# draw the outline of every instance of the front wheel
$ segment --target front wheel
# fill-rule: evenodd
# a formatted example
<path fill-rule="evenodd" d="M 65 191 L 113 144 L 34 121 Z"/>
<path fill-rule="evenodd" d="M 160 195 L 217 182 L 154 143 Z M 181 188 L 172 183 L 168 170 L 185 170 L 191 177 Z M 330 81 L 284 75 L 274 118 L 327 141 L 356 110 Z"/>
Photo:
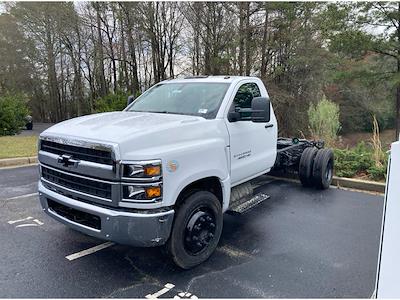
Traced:
<path fill-rule="evenodd" d="M 175 264 L 184 269 L 189 269 L 207 260 L 213 252 L 217 246 L 222 232 L 223 221 L 221 204 L 216 196 L 210 192 L 206 191 L 199 191 L 187 197 L 179 208 L 176 214 L 174 223 L 170 237 L 166 245 L 168 252 Z"/>

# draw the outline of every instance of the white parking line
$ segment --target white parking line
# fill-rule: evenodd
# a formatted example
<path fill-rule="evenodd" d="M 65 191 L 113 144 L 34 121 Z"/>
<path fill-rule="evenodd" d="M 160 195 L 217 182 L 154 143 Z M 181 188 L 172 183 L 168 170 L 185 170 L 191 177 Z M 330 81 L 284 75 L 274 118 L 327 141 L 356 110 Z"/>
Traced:
<path fill-rule="evenodd" d="M 173 300 L 174 299 L 198 299 L 198 297 L 197 296 L 187 292 L 182 292 L 178 293 L 178 295 L 174 296 Z"/>
<path fill-rule="evenodd" d="M 33 222 L 37 223 L 38 225 L 42 225 L 45 224 L 37 219 L 34 219 Z"/>
<path fill-rule="evenodd" d="M 164 285 L 164 288 L 153 294 L 149 294 L 145 296 L 145 298 L 150 299 L 155 299 L 162 295 L 166 293 L 170 290 L 175 287 L 175 285 L 170 283 L 168 283 Z"/>
<path fill-rule="evenodd" d="M 12 224 L 20 222 L 27 221 L 32 219 L 34 218 L 30 216 L 22 219 L 9 221 L 6 223 L 11 224 Z"/>
<path fill-rule="evenodd" d="M 17 225 L 16 228 L 27 227 L 35 227 L 40 225 L 34 224 L 20 224 L 22 225 Z"/>
<path fill-rule="evenodd" d="M 7 200 L 13 200 L 23 198 L 34 196 L 38 194 L 37 192 L 33 193 L 27 194 L 22 195 L 9 198 L 3 200 L 9 201 Z"/>
<path fill-rule="evenodd" d="M 114 243 L 112 242 L 106 242 L 102 244 L 101 244 L 85 250 L 69 255 L 65 257 L 67 260 L 71 261 L 87 255 L 89 255 L 96 252 L 114 245 Z"/>

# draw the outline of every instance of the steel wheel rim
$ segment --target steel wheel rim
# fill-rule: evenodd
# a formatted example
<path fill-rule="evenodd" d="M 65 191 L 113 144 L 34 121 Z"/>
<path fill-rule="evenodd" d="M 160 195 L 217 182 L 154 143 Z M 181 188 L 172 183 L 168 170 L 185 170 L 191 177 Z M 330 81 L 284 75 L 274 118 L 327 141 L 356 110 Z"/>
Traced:
<path fill-rule="evenodd" d="M 212 242 L 215 236 L 216 228 L 216 219 L 214 214 L 204 208 L 201 208 L 193 212 L 186 225 L 184 237 L 184 247 L 187 252 L 192 255 L 197 255 L 205 251 L 210 243 Z"/>

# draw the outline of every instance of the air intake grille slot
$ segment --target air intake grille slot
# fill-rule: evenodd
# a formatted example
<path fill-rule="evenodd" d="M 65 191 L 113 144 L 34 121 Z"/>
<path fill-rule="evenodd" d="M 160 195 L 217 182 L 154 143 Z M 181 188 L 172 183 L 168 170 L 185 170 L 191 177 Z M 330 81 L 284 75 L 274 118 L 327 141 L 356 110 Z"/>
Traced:
<path fill-rule="evenodd" d="M 88 213 L 72 208 L 66 206 L 52 200 L 48 199 L 47 200 L 49 208 L 59 215 L 67 219 L 80 224 L 99 230 L 101 230 L 101 220 L 98 216 Z"/>
<path fill-rule="evenodd" d="M 94 162 L 102 164 L 113 165 L 113 161 L 112 159 L 111 152 L 109 151 L 94 149 L 75 146 L 57 143 L 52 141 L 42 140 L 41 143 L 41 150 L 52 153 L 60 155 L 65 154 L 69 154 L 73 156 L 73 158 L 88 161 Z"/>
<path fill-rule="evenodd" d="M 70 175 L 42 166 L 42 177 L 48 181 L 70 189 L 83 193 L 88 194 L 107 199 L 111 199 L 111 184 L 106 183 L 92 180 L 74 176 Z"/>

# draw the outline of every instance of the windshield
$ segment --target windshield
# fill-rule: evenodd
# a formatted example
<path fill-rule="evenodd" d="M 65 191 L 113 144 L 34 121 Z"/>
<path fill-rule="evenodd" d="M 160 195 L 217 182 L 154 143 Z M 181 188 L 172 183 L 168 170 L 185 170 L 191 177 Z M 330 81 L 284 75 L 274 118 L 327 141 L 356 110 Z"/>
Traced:
<path fill-rule="evenodd" d="M 229 83 L 198 83 L 191 82 L 187 83 L 175 83 L 159 84 L 150 89 L 138 98 L 126 111 L 165 113 L 200 116 L 208 119 L 212 119 L 216 117 L 219 107 L 229 86 Z"/>

